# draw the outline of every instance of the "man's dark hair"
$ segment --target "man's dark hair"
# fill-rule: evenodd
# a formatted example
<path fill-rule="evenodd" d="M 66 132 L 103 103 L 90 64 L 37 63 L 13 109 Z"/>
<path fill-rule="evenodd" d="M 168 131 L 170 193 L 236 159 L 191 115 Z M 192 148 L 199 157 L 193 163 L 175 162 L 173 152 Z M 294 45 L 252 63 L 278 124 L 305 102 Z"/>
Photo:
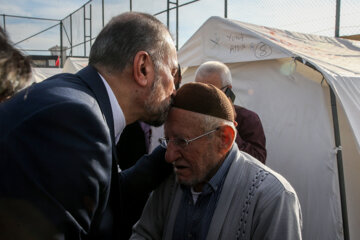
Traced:
<path fill-rule="evenodd" d="M 129 63 L 131 64 L 137 52 L 141 51 L 145 51 L 149 53 L 155 65 L 158 65 L 168 51 L 165 39 L 166 35 L 164 35 L 169 33 L 165 26 L 157 19 L 149 14 L 134 12 L 128 12 L 112 18 L 110 22 L 104 27 L 97 37 L 91 49 L 89 59 L 89 64 L 94 66 L 98 65 L 114 71 L 122 71 Z"/>
<path fill-rule="evenodd" d="M 29 57 L 25 56 L 17 49 L 13 47 L 6 34 L 0 26 L 0 102 L 1 102 L 10 97 L 15 93 L 20 90 L 26 86 L 31 75 L 31 68 L 30 61 Z"/>

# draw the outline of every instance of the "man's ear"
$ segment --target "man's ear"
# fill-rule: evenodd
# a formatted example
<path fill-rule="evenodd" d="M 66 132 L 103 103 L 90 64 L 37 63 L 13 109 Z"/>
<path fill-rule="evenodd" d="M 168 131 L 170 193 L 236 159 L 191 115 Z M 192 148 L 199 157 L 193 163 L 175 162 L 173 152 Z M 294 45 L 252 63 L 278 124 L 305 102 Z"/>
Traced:
<path fill-rule="evenodd" d="M 151 81 L 151 76 L 154 76 L 154 68 L 150 55 L 145 51 L 138 51 L 134 58 L 133 67 L 133 74 L 135 82 L 141 86 L 144 87 L 149 84 L 149 81 Z"/>
<path fill-rule="evenodd" d="M 235 132 L 233 128 L 227 125 L 225 125 L 220 127 L 220 138 L 221 136 L 220 150 L 222 154 L 226 154 L 230 149 L 231 148 L 234 141 L 235 136 Z"/>

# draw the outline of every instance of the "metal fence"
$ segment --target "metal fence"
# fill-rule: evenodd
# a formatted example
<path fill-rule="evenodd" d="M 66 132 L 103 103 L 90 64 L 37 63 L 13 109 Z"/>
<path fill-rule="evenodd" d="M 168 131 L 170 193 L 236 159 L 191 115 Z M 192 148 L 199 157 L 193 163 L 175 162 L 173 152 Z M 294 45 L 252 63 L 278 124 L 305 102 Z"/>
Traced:
<path fill-rule="evenodd" d="M 337 30 L 339 36 L 360 34 L 360 0 L 280 0 L 276 1 L 270 0 L 160 0 L 90 0 L 81 7 L 67 16 L 63 19 L 56 19 L 34 18 L 0 14 L 0 24 L 8 33 L 15 45 L 30 55 L 40 54 L 49 55 L 49 49 L 57 45 L 59 49 L 63 49 L 66 56 L 88 56 L 91 45 L 103 26 L 114 16 L 127 11 L 135 11 L 146 12 L 156 16 L 161 21 L 167 25 L 174 38 L 177 48 L 181 47 L 192 34 L 211 16 L 219 16 L 250 23 L 299 32 L 328 36 L 335 36 Z M 32 28 L 33 32 L 25 31 Z"/>

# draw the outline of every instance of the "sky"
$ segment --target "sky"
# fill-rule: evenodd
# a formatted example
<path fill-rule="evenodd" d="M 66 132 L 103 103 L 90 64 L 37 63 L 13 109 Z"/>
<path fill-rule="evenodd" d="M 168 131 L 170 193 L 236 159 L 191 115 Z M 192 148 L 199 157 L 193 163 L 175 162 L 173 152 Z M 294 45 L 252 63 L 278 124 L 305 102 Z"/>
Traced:
<path fill-rule="evenodd" d="M 250 23 L 292 31 L 329 36 L 334 36 L 335 16 L 335 0 L 228 0 L 228 18 Z M 21 19 L 6 16 L 5 21 L 6 29 L 12 41 L 21 49 L 46 49 L 60 43 L 58 21 L 45 21 Z M 84 0 L 0 0 L 0 27 L 4 25 L 4 19 L 1 14 L 56 19 L 63 19 L 88 2 Z M 179 8 L 179 48 L 183 45 L 210 16 L 219 16 L 224 17 L 224 0 L 202 0 Z M 340 35 L 360 34 L 360 0 L 342 0 L 341 4 Z M 132 0 L 133 11 L 141 11 L 155 14 L 167 7 L 167 0 Z M 130 0 L 105 0 L 105 23 L 113 16 L 130 9 Z M 92 36 L 96 35 L 102 28 L 101 0 L 92 0 Z M 82 18 L 78 12 L 73 17 L 73 26 L 79 26 L 80 30 L 74 31 L 73 38 L 78 42 L 83 41 L 83 27 Z M 170 32 L 176 36 L 175 20 L 176 16 L 174 10 L 170 15 Z M 28 40 L 18 43 L 26 38 L 47 28 L 51 29 Z M 166 24 L 166 13 L 156 16 Z M 192 0 L 179 0 L 180 5 Z"/>

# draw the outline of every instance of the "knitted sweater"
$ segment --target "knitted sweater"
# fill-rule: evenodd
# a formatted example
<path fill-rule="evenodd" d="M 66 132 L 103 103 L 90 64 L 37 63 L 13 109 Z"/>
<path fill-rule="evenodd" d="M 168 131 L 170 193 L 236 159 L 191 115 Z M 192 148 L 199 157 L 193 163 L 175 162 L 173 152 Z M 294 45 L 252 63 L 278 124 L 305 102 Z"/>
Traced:
<path fill-rule="evenodd" d="M 220 239 L 234 239 L 259 240 L 270 239 L 295 240 L 302 239 L 301 235 L 302 221 L 300 205 L 296 193 L 288 181 L 279 174 L 262 164 L 254 158 L 247 154 L 238 150 L 236 143 L 227 157 L 234 159 L 225 180 L 223 188 L 208 231 L 207 240 Z M 182 191 L 179 184 L 176 183 L 174 174 L 157 189 L 152 194 L 148 200 L 140 219 L 133 227 L 133 233 L 130 239 L 172 239 L 174 224 L 181 199 Z"/>

